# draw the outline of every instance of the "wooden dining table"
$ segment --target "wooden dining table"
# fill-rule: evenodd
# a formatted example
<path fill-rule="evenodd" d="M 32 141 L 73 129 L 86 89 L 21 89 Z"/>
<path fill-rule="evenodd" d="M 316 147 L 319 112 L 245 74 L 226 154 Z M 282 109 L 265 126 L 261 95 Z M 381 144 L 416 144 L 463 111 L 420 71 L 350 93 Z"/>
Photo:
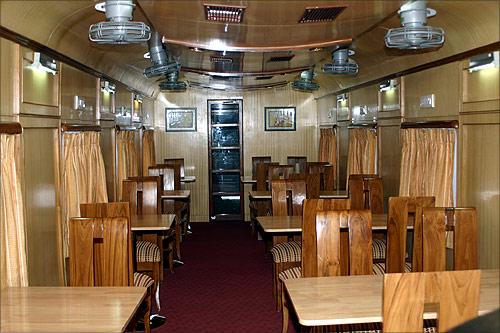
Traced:
<path fill-rule="evenodd" d="M 285 288 L 300 324 L 304 326 L 314 326 L 348 324 L 382 322 L 382 305 L 383 275 L 365 275 L 363 276 L 349 276 L 321 277 L 290 279 L 284 281 Z M 500 308 L 499 285 L 499 270 L 481 270 L 479 314 L 484 314 Z M 436 319 L 436 312 L 429 311 L 424 314 L 424 319 Z"/>
<path fill-rule="evenodd" d="M 348 194 L 347 191 L 343 190 L 336 190 L 332 191 L 320 191 L 319 199 L 343 199 L 348 198 Z M 271 191 L 249 191 L 249 196 L 251 200 L 271 200 L 272 196 Z"/>
<path fill-rule="evenodd" d="M 131 319 L 146 295 L 147 288 L 141 287 L 16 287 L 14 288 L 6 288 L 1 291 L 0 326 L 0 332 L 51 332 L 56 333 L 61 332 L 124 332 Z"/>

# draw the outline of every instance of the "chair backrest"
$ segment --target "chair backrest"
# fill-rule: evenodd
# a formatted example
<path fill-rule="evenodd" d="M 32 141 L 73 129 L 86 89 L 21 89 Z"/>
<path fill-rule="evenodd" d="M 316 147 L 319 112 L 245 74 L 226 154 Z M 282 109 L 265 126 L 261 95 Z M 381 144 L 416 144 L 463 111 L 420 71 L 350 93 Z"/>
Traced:
<path fill-rule="evenodd" d="M 306 182 L 306 198 L 311 199 L 319 199 L 320 193 L 320 174 L 291 174 L 288 179 L 293 180 L 302 180 Z"/>
<path fill-rule="evenodd" d="M 308 165 L 308 169 L 307 174 L 319 174 L 321 178 L 320 179 L 320 190 L 325 191 L 334 191 L 334 169 L 333 165 L 317 164 Z M 313 162 L 316 163 L 327 163 L 325 162 Z"/>
<path fill-rule="evenodd" d="M 169 165 L 178 165 L 179 167 L 180 173 L 180 177 L 183 178 L 185 177 L 185 171 L 184 162 L 184 158 L 171 158 L 169 159 L 164 159 L 164 164 Z"/>
<path fill-rule="evenodd" d="M 373 267 L 372 250 L 372 223 L 371 212 L 368 210 L 340 210 L 336 211 L 328 211 L 318 212 L 316 216 L 317 264 L 317 270 L 318 276 L 331 276 L 342 275 L 341 263 L 347 259 L 342 257 L 341 245 L 341 228 L 347 228 L 349 237 L 348 246 L 349 275 L 371 275 Z"/>
<path fill-rule="evenodd" d="M 410 199 L 409 197 L 389 197 L 389 209 L 387 221 L 387 234 L 386 261 L 386 265 L 385 269 L 386 273 L 403 273 L 405 266 L 406 245 L 407 239 L 408 215 L 408 203 Z"/>
<path fill-rule="evenodd" d="M 273 216 L 282 216 L 293 215 L 302 216 L 302 205 L 303 201 L 306 197 L 306 183 L 302 180 L 276 180 L 272 182 L 272 206 Z"/>
<path fill-rule="evenodd" d="M 435 207 L 435 197 L 410 197 L 408 204 L 408 213 L 412 213 L 414 216 L 413 241 L 412 266 L 412 272 L 423 272 L 423 262 L 422 264 L 423 256 L 423 231 L 422 218 L 423 208 L 431 207 Z"/>
<path fill-rule="evenodd" d="M 382 177 L 370 174 L 353 174 L 349 176 L 348 186 L 349 188 L 349 195 L 351 199 L 351 204 L 354 209 L 370 209 L 373 214 L 384 214 L 383 198 L 384 200 L 383 191 L 383 182 Z"/>
<path fill-rule="evenodd" d="M 293 169 L 292 173 L 305 173 L 306 171 L 307 157 L 305 156 L 287 156 L 287 163 L 288 165 L 292 165 Z"/>
<path fill-rule="evenodd" d="M 306 199 L 303 203 L 302 241 L 302 258 L 301 262 L 302 268 L 302 277 L 317 277 L 317 271 L 316 227 L 316 213 L 319 211 L 346 210 L 350 208 L 350 199 Z"/>
<path fill-rule="evenodd" d="M 440 304 L 435 308 L 438 313 L 437 332 L 447 332 L 454 327 L 474 318 L 478 315 L 480 288 L 480 270 L 470 270 L 468 271 L 428 272 L 385 274 L 383 292 L 383 332 L 423 332 L 423 316 L 425 304 Z"/>
<path fill-rule="evenodd" d="M 131 235 L 129 219 L 125 217 L 110 217 L 106 218 L 70 218 L 69 225 L 70 286 L 133 286 L 133 269 L 131 260 L 132 256 Z"/>
<path fill-rule="evenodd" d="M 269 190 L 268 183 L 268 171 L 270 166 L 277 166 L 280 164 L 278 163 L 270 162 L 272 163 L 257 163 L 256 168 L 256 190 L 259 191 L 267 191 Z"/>
<path fill-rule="evenodd" d="M 260 163 L 271 163 L 272 158 L 270 157 L 272 156 L 256 156 L 252 157 L 252 178 L 255 179 L 256 179 L 257 175 L 257 165 Z"/>
<path fill-rule="evenodd" d="M 288 179 L 291 173 L 292 175 L 293 171 L 293 166 L 291 165 L 269 165 L 268 172 L 268 180 L 270 184 L 273 180 L 280 179 Z"/>
<path fill-rule="evenodd" d="M 181 181 L 180 170 L 180 165 L 176 164 L 157 164 L 159 165 L 149 167 L 149 176 L 162 176 L 162 187 L 163 191 L 176 190 L 181 190 L 181 184 L 180 179 Z"/>
<path fill-rule="evenodd" d="M 109 217 L 125 217 L 130 219 L 130 205 L 126 202 L 112 202 L 110 203 L 96 203 L 80 204 L 80 213 L 81 217 L 85 218 L 102 217 L 100 218 Z"/>
<path fill-rule="evenodd" d="M 131 215 L 136 215 L 157 214 L 161 213 L 160 196 L 161 190 L 161 177 L 151 176 L 147 177 L 130 177 L 126 180 L 123 181 L 123 188 L 122 201 L 129 202 L 130 204 L 130 211 Z"/>
<path fill-rule="evenodd" d="M 477 269 L 477 233 L 476 212 L 476 208 L 449 208 L 438 207 L 434 208 L 424 208 L 422 220 L 423 226 L 423 271 L 427 272 L 432 271 L 444 271 L 446 268 L 446 230 L 454 230 L 454 237 L 453 248 L 454 252 L 453 259 L 453 268 L 462 270 L 471 269 Z"/>

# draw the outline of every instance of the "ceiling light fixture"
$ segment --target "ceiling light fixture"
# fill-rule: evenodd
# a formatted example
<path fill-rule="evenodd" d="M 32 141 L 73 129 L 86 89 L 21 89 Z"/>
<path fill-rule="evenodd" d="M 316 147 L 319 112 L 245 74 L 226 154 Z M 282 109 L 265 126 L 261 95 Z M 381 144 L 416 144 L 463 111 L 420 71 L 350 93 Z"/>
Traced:
<path fill-rule="evenodd" d="M 444 29 L 427 26 L 427 18 L 436 15 L 436 10 L 426 7 L 426 1 L 422 0 L 418 0 L 402 5 L 398 13 L 400 17 L 402 27 L 394 28 L 388 30 L 385 36 L 385 43 L 388 48 L 409 49 L 421 49 L 439 47 L 444 43 Z"/>
<path fill-rule="evenodd" d="M 397 81 L 393 79 L 389 80 L 383 81 L 379 84 L 379 91 L 382 92 L 393 90 L 397 85 Z"/>
<path fill-rule="evenodd" d="M 36 70 L 45 72 L 49 73 L 53 75 L 57 74 L 57 64 L 55 60 L 39 52 L 34 52 L 33 61 L 33 62 L 29 67 Z"/>
<path fill-rule="evenodd" d="M 89 29 L 89 39 L 94 42 L 101 44 L 122 44 L 141 43 L 149 40 L 151 33 L 151 28 L 142 22 L 136 22 L 132 21 L 132 13 L 135 7 L 132 0 L 107 0 L 94 6 L 97 11 L 105 12 L 107 21 L 91 25 Z"/>
<path fill-rule="evenodd" d="M 469 72 L 477 71 L 490 68 L 498 68 L 499 66 L 499 51 L 483 54 L 476 56 L 470 58 L 469 62 L 469 66 L 468 68 Z"/>
<path fill-rule="evenodd" d="M 101 84 L 101 91 L 104 92 L 114 94 L 116 90 L 116 86 L 108 81 L 101 81 L 100 86 Z"/>

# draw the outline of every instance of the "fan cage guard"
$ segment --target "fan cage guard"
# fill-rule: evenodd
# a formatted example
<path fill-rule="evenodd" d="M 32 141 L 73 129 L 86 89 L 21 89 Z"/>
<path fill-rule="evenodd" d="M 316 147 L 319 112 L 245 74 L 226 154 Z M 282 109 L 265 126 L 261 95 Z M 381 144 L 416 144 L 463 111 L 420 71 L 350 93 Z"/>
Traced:
<path fill-rule="evenodd" d="M 418 49 L 438 47 L 444 43 L 444 30 L 441 28 L 426 26 L 420 27 L 402 27 L 390 29 L 385 36 L 385 43 L 388 48 L 411 49 Z"/>
<path fill-rule="evenodd" d="M 93 42 L 104 44 L 125 44 L 145 42 L 149 40 L 151 33 L 150 27 L 142 22 L 127 21 L 129 22 L 101 22 L 90 26 L 89 33 L 89 39 Z"/>
<path fill-rule="evenodd" d="M 320 85 L 318 83 L 309 81 L 299 80 L 298 81 L 294 81 L 292 84 L 292 88 L 297 90 L 309 92 L 310 91 L 318 90 L 320 87 Z"/>
<path fill-rule="evenodd" d="M 352 62 L 342 64 L 338 63 L 324 64 L 322 68 L 323 72 L 333 74 L 349 74 L 354 75 L 358 73 L 358 66 L 357 64 Z"/>
<path fill-rule="evenodd" d="M 149 67 L 144 70 L 144 75 L 148 78 L 169 74 L 179 70 L 179 66 L 177 62 L 171 62 L 164 65 L 154 65 Z"/>

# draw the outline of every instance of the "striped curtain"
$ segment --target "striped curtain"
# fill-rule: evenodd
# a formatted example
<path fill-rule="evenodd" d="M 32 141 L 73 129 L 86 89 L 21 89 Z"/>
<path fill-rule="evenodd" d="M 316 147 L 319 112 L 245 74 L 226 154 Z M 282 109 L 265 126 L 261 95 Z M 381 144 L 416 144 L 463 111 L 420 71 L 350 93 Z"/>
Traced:
<path fill-rule="evenodd" d="M 435 128 L 429 129 L 415 129 L 402 129 L 400 133 L 400 138 L 402 146 L 402 155 L 401 162 L 399 196 L 434 196 L 436 199 L 436 207 L 450 207 L 454 206 L 453 191 L 454 159 L 456 136 L 456 129 Z"/>
<path fill-rule="evenodd" d="M 350 128 L 349 130 L 348 152 L 347 173 L 347 182 L 350 174 L 376 174 L 377 154 L 377 134 L 375 129 L 371 128 Z"/>
<path fill-rule="evenodd" d="M 121 201 L 122 191 L 122 182 L 129 177 L 138 176 L 138 167 L 137 154 L 135 144 L 135 131 L 118 131 L 117 135 L 117 195 L 116 199 Z"/>
<path fill-rule="evenodd" d="M 336 133 L 333 128 L 321 128 L 320 131 L 319 154 L 319 162 L 328 162 L 336 167 L 337 148 Z"/>
<path fill-rule="evenodd" d="M 1 281 L 0 288 L 28 286 L 27 259 L 25 230 L 24 211 L 21 180 L 22 154 L 21 135 L 16 135 L 0 134 L 0 156 L 1 168 L 0 177 L 1 189 L 0 212 L 0 219 L 1 227 L 0 232 L 1 254 Z"/>
<path fill-rule="evenodd" d="M 64 255 L 68 257 L 68 243 L 69 239 L 68 232 L 68 222 L 71 217 L 80 217 L 80 204 L 85 203 L 108 202 L 105 169 L 100 143 L 100 133 L 96 132 L 77 132 L 75 133 L 64 133 L 63 139 L 64 141 L 64 203 L 65 221 L 63 229 L 64 235 Z"/>
<path fill-rule="evenodd" d="M 154 134 L 154 130 L 144 130 L 142 139 L 143 155 L 143 176 L 149 176 L 148 167 L 156 165 L 155 149 Z"/>

